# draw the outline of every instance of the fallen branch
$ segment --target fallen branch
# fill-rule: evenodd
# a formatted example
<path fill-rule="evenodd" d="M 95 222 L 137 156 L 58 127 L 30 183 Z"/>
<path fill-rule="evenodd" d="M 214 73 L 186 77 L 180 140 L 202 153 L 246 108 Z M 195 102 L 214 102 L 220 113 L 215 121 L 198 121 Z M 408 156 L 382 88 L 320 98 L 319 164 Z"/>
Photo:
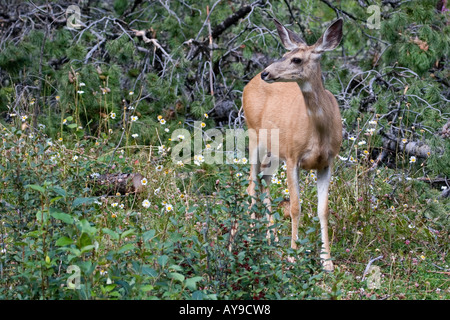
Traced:
<path fill-rule="evenodd" d="M 370 267 L 372 263 L 383 258 L 383 256 L 380 256 L 370 260 L 365 269 L 361 281 L 364 281 L 365 279 L 366 274 L 369 272 Z"/>
<path fill-rule="evenodd" d="M 399 150 L 404 152 L 412 156 L 423 158 L 427 158 L 431 153 L 431 147 L 421 142 L 414 141 L 410 141 L 406 143 L 402 142 L 400 138 L 396 137 L 389 133 L 383 133 L 381 130 L 381 134 L 383 135 L 383 147 L 388 150 L 395 151 Z"/>
<path fill-rule="evenodd" d="M 442 271 L 426 271 L 430 273 L 435 273 L 449 275 L 450 277 L 450 272 Z"/>
<path fill-rule="evenodd" d="M 442 185 L 446 186 L 439 197 L 439 198 L 443 199 L 450 196 L 450 179 L 446 178 L 434 178 L 434 179 L 423 177 L 419 177 L 421 178 L 417 178 L 417 180 L 425 182 L 430 184 L 431 186 L 436 185 Z"/>
<path fill-rule="evenodd" d="M 171 61 L 172 61 L 170 54 L 167 53 L 164 49 L 159 43 L 157 39 L 153 38 L 147 38 L 146 35 L 146 31 L 144 30 L 139 30 L 131 29 L 135 34 L 135 36 L 140 37 L 142 37 L 142 40 L 146 43 L 151 43 L 158 49 Z"/>
<path fill-rule="evenodd" d="M 213 39 L 209 17 L 209 7 L 208 5 L 206 9 L 208 17 L 207 22 L 209 38 L 209 51 L 210 49 L 209 56 L 209 78 L 210 92 L 211 96 L 214 96 L 214 92 L 213 69 Z"/>
<path fill-rule="evenodd" d="M 387 157 L 388 153 L 387 151 L 383 149 L 380 153 L 375 160 L 373 164 L 369 170 L 370 171 L 372 171 L 377 168 L 379 164 L 383 162 L 386 157 Z"/>
<path fill-rule="evenodd" d="M 109 192 L 114 194 L 118 192 L 122 194 L 133 193 L 138 193 L 143 190 L 143 186 L 141 181 L 144 177 L 138 173 L 132 173 L 128 174 L 124 173 L 118 173 L 116 174 L 102 174 L 92 179 L 95 184 L 111 187 L 109 188 L 113 189 Z"/>
<path fill-rule="evenodd" d="M 85 64 L 87 64 L 88 61 L 96 50 L 107 40 L 103 38 L 103 39 L 94 46 L 92 48 L 88 53 L 85 58 L 84 63 Z"/>
<path fill-rule="evenodd" d="M 444 199 L 442 198 L 450 197 L 450 189 L 448 186 L 441 194 L 439 197 L 439 198 Z"/>
<path fill-rule="evenodd" d="M 425 177 L 421 177 L 416 179 L 422 181 L 432 184 L 437 184 L 446 183 L 446 184 L 450 183 L 450 179 L 446 178 L 433 178 L 433 179 Z"/>
<path fill-rule="evenodd" d="M 438 133 L 443 139 L 450 138 L 450 120 L 448 120 L 446 124 L 443 126 L 442 130 Z"/>

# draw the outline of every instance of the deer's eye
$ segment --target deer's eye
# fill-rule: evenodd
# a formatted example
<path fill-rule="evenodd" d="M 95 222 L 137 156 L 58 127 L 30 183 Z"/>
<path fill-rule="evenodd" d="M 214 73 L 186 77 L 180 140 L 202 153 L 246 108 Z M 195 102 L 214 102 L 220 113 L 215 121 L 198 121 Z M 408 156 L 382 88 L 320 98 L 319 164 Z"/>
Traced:
<path fill-rule="evenodd" d="M 298 58 L 292 58 L 291 62 L 296 64 L 300 64 L 302 61 L 302 59 Z"/>

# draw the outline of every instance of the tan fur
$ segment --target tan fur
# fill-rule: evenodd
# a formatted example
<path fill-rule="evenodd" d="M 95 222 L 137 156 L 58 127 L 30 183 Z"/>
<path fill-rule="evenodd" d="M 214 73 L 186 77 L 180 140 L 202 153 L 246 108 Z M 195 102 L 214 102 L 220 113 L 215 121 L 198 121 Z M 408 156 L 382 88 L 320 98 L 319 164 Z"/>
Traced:
<path fill-rule="evenodd" d="M 243 92 L 243 106 L 248 128 L 257 131 L 261 128 L 268 129 L 279 129 L 280 134 L 279 155 L 280 159 L 293 161 L 306 170 L 315 169 L 322 169 L 329 165 L 329 158 L 333 158 L 338 154 L 342 138 L 342 123 L 338 105 L 333 95 L 327 90 L 323 89 L 322 83 L 312 83 L 311 86 L 316 89 L 313 93 L 307 93 L 305 98 L 296 82 L 278 82 L 270 84 L 262 80 L 259 73 L 248 83 Z"/>
<path fill-rule="evenodd" d="M 292 220 L 291 248 L 297 248 L 298 226 L 300 210 L 298 180 L 298 167 L 308 170 L 317 169 L 318 175 L 318 214 L 320 219 L 323 245 L 321 256 L 326 270 L 333 271 L 328 238 L 328 190 L 333 160 L 339 151 L 342 140 L 342 122 L 337 101 L 331 93 L 323 87 L 321 76 L 320 59 L 322 52 L 334 49 L 340 42 L 342 35 L 342 20 L 338 20 L 330 26 L 316 44 L 309 46 L 295 36 L 276 21 L 278 32 L 286 47 L 293 49 L 253 78 L 244 88 L 242 102 L 248 128 L 257 131 L 258 143 L 253 144 L 255 149 L 261 148 L 259 133 L 261 129 L 279 129 L 279 150 L 278 154 L 272 150 L 273 142 L 268 142 L 265 147 L 271 157 L 286 161 L 288 186 L 291 200 L 289 204 L 283 203 L 284 210 L 289 212 Z M 259 170 L 264 171 L 264 166 L 260 162 L 251 164 L 250 182 L 247 190 L 255 202 L 255 187 Z M 270 211 L 270 201 L 267 197 L 265 201 Z M 301 59 L 301 63 L 294 63 L 294 58 Z M 268 193 L 268 188 L 263 186 L 262 191 Z M 268 175 L 263 177 L 268 182 Z"/>

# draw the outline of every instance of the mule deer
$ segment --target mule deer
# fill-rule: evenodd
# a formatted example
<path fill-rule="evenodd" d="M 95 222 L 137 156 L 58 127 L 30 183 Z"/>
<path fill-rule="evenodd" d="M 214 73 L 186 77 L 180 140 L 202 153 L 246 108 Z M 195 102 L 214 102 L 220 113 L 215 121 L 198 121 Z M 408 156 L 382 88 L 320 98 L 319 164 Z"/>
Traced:
<path fill-rule="evenodd" d="M 296 34 L 286 28 L 276 20 L 274 21 L 282 43 L 288 51 L 281 59 L 271 64 L 249 82 L 244 88 L 242 102 L 247 125 L 250 131 L 255 132 L 254 141 L 250 135 L 250 161 L 251 165 L 249 186 L 247 192 L 252 196 L 254 205 L 256 192 L 255 187 L 261 170 L 266 184 L 260 189 L 267 194 L 264 202 L 270 210 L 269 185 L 271 175 L 266 170 L 260 156 L 262 151 L 270 162 L 281 160 L 286 161 L 288 189 L 290 196 L 290 203 L 287 209 L 291 218 L 291 247 L 297 249 L 297 243 L 300 212 L 299 189 L 299 168 L 310 170 L 317 169 L 318 213 L 321 229 L 322 250 L 320 257 L 325 271 L 332 271 L 334 267 L 331 259 L 328 232 L 328 192 L 333 160 L 339 151 L 342 140 L 342 122 L 338 104 L 332 93 L 325 89 L 322 83 L 320 61 L 323 52 L 335 49 L 341 41 L 343 20 L 339 19 L 332 23 L 315 44 L 309 46 Z M 261 142 L 261 131 L 278 130 L 279 141 Z"/>

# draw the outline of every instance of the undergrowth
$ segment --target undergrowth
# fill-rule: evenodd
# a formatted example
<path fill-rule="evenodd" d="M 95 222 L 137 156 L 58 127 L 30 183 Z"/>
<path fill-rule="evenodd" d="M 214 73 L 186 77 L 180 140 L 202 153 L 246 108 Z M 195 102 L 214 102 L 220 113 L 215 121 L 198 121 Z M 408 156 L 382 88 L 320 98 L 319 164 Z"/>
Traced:
<path fill-rule="evenodd" d="M 290 249 L 290 220 L 283 218 L 280 202 L 289 196 L 284 165 L 272 178 L 271 188 L 273 229 L 278 233 L 279 242 L 267 238 L 266 208 L 261 204 L 265 195 L 258 192 L 257 207 L 249 208 L 250 199 L 246 193 L 249 165 L 246 158 L 235 159 L 234 163 L 220 166 L 206 164 L 197 156 L 194 163 L 173 163 L 170 158 L 170 151 L 177 141 L 162 125 L 157 129 L 161 146 L 138 145 L 138 138 L 130 138 L 124 147 L 116 148 L 106 133 L 95 139 L 79 135 L 79 125 L 70 126 L 72 118 L 64 119 L 59 139 L 54 140 L 46 135 L 44 126 L 33 132 L 26 125 L 28 119 L 18 119 L 10 125 L 0 125 L 2 138 L 0 167 L 2 186 L 0 193 L 1 224 L 0 297 L 4 299 L 406 299 L 448 299 L 449 239 L 448 200 L 438 200 L 438 193 L 414 178 L 421 165 L 405 157 L 401 171 L 374 165 L 368 154 L 343 146 L 351 155 L 337 158 L 330 193 L 330 237 L 336 270 L 331 275 L 322 271 L 319 259 L 320 231 L 317 217 L 316 178 L 314 171 L 301 173 L 301 191 L 302 213 L 298 250 Z M 99 173 L 138 172 L 142 174 L 143 192 L 120 194 L 96 183 Z M 372 265 L 375 275 L 364 273 L 370 260 L 380 256 Z M 131 136 L 133 125 L 131 119 L 123 134 Z M 239 221 L 236 237 L 231 237 L 231 231 Z M 251 220 L 250 213 L 253 209 L 258 219 Z M 205 152 L 212 148 L 205 144 Z M 375 286 L 368 283 L 375 278 Z"/>

